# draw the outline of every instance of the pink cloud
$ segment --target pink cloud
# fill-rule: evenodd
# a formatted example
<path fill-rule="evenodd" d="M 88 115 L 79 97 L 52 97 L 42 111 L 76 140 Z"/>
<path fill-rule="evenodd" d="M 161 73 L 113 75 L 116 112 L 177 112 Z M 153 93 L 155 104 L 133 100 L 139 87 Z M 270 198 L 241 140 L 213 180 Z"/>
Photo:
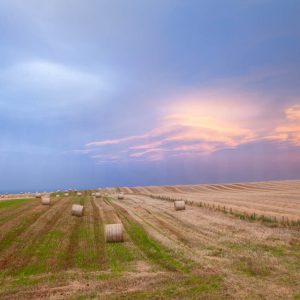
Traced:
<path fill-rule="evenodd" d="M 130 148 L 128 149 L 137 150 L 152 149 L 161 145 L 163 143 L 160 141 L 156 141 L 156 142 L 145 144 L 137 145 L 128 147 Z"/>
<path fill-rule="evenodd" d="M 285 112 L 286 114 L 287 119 L 292 120 L 296 120 L 294 121 L 300 122 L 300 105 L 294 105 L 292 106 L 287 108 Z"/>
<path fill-rule="evenodd" d="M 102 156 L 93 155 L 94 158 L 103 160 L 111 158 L 115 160 L 160 160 L 170 157 L 189 157 L 201 155 L 208 155 L 223 149 L 233 149 L 245 144 L 262 140 L 287 141 L 300 146 L 300 104 L 285 108 L 285 120 L 278 120 L 281 112 L 276 115 L 269 116 L 269 106 L 258 105 L 259 101 L 253 101 L 252 95 L 218 93 L 211 91 L 199 95 L 193 94 L 173 100 L 172 105 L 161 109 L 166 113 L 158 126 L 140 135 L 134 135 L 121 138 L 97 141 L 86 144 L 86 149 L 106 154 Z"/>
<path fill-rule="evenodd" d="M 283 142 L 288 142 L 296 146 L 300 146 L 300 105 L 296 105 L 286 108 L 285 112 L 286 120 L 282 121 L 280 125 L 276 127 L 275 132 L 268 138 L 270 139 L 277 140 Z"/>
<path fill-rule="evenodd" d="M 97 141 L 91 142 L 87 144 L 86 143 L 86 147 L 99 147 L 109 145 L 113 145 L 120 144 L 144 138 L 143 134 L 142 136 L 130 136 L 125 138 L 117 139 L 107 140 L 101 141 Z"/>
<path fill-rule="evenodd" d="M 130 156 L 133 157 L 141 157 L 146 155 L 150 153 L 152 154 L 153 153 L 159 153 L 168 151 L 167 149 L 159 148 L 151 148 L 153 149 L 148 149 L 144 151 L 131 153 Z"/>

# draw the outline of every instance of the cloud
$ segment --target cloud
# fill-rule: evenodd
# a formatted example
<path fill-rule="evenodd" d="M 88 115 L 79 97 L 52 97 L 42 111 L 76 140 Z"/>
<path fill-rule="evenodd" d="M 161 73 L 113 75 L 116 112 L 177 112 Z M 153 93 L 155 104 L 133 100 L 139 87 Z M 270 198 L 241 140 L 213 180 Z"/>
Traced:
<path fill-rule="evenodd" d="M 162 143 L 161 141 L 157 141 L 155 142 L 146 144 L 131 146 L 130 145 L 129 149 L 136 150 L 143 150 L 152 149 L 161 145 Z"/>
<path fill-rule="evenodd" d="M 288 107 L 286 110 L 286 116 L 288 120 L 296 121 L 299 122 L 300 120 L 300 105 L 293 105 L 295 106 Z"/>
<path fill-rule="evenodd" d="M 5 83 L 18 89 L 24 89 L 39 90 L 43 89 L 53 91 L 64 89 L 75 89 L 74 94 L 80 89 L 92 89 L 93 91 L 101 89 L 107 88 L 107 83 L 97 75 L 82 71 L 76 69 L 65 65 L 45 60 L 32 60 L 13 65 L 1 73 L 0 78 Z"/>
<path fill-rule="evenodd" d="M 120 144 L 136 140 L 145 138 L 145 135 L 140 135 L 142 136 L 132 136 L 124 138 L 118 139 L 109 140 L 101 141 L 96 141 L 86 144 L 86 147 L 99 147 L 103 146 L 112 145 Z"/>
<path fill-rule="evenodd" d="M 277 127 L 276 128 L 274 132 L 268 139 L 275 140 L 282 142 L 287 142 L 291 144 L 296 146 L 300 146 L 300 105 L 294 105 L 287 108 L 286 107 L 285 113 L 286 119 Z"/>
<path fill-rule="evenodd" d="M 80 82 L 85 85 L 89 82 L 94 85 L 101 83 L 97 77 L 87 73 L 73 69 L 64 65 L 44 60 L 34 60 L 27 62 L 18 64 L 14 66 L 10 69 L 11 77 L 18 81 L 24 80 L 26 83 L 43 84 L 53 84 L 56 86 L 66 85 L 65 84 L 74 86 Z"/>
<path fill-rule="evenodd" d="M 155 127 L 138 135 L 129 135 L 122 138 L 98 140 L 87 143 L 84 148 L 82 153 L 89 155 L 98 162 L 106 162 L 155 161 L 176 158 L 194 158 L 206 156 L 225 149 L 235 149 L 246 144 L 269 141 L 275 142 L 286 142 L 300 147 L 300 105 L 273 104 L 271 112 L 269 99 L 262 94 L 249 93 L 238 90 L 220 89 L 210 89 L 182 94 L 176 97 L 171 97 L 160 106 L 161 116 Z"/>
<path fill-rule="evenodd" d="M 66 113 L 69 108 L 73 108 L 77 105 L 83 105 L 99 99 L 99 95 L 102 95 L 110 91 L 110 80 L 105 76 L 83 71 L 67 65 L 46 60 L 30 60 L 15 64 L 0 72 L 0 86 L 2 91 L 3 97 L 1 97 L 0 104 L 3 108 L 8 107 L 22 113 L 50 114 L 54 112 L 60 114 Z M 5 95 L 9 95 L 9 105 Z"/>
<path fill-rule="evenodd" d="M 209 155 L 217 151 L 224 149 L 233 149 L 245 144 L 262 139 L 264 137 L 259 126 L 253 121 L 258 117 L 261 108 L 250 103 L 244 94 L 242 101 L 231 96 L 231 97 L 222 93 L 217 94 L 213 92 L 203 92 L 203 93 L 188 95 L 174 99 L 167 107 L 161 108 L 164 113 L 159 122 L 158 126 L 140 135 L 134 135 L 116 139 L 110 139 L 90 142 L 85 145 L 85 149 L 88 149 L 95 154 L 99 153 L 102 154 L 101 159 L 118 156 L 122 160 L 143 160 L 147 161 L 160 160 L 173 157 L 187 157 Z M 97 160 L 98 156 L 94 154 L 93 158 Z"/>

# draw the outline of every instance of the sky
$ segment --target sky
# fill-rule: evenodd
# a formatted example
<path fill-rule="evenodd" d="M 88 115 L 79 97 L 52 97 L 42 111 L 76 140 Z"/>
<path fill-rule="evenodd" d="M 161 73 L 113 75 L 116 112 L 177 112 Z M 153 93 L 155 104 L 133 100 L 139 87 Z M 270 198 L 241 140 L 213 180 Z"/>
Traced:
<path fill-rule="evenodd" d="M 53 0 L 49 1 L 31 0 L 0 0 L 0 192 L 57 190 L 71 188 L 85 189 L 100 187 L 234 182 L 300 178 L 300 2 L 296 0 L 150 0 L 88 0 Z"/>

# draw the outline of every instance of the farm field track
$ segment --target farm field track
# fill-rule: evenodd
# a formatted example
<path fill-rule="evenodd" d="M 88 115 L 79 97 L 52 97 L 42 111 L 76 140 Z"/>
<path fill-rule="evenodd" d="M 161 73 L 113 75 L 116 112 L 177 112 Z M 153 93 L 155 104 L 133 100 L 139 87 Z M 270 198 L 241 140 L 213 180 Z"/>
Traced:
<path fill-rule="evenodd" d="M 0 299 L 300 299 L 300 229 L 296 226 L 282 226 L 278 224 L 267 224 L 258 220 L 243 220 L 232 214 L 194 204 L 198 201 L 219 203 L 243 211 L 257 209 L 267 215 L 276 214 L 299 218 L 300 198 L 300 181 L 278 181 L 271 182 L 219 185 L 191 185 L 187 186 L 120 188 L 126 194 L 123 200 L 118 200 L 117 193 L 119 188 L 101 190 L 110 194 L 99 198 L 93 197 L 90 191 L 84 191 L 82 196 L 77 196 L 73 191 L 67 198 L 62 195 L 57 199 L 53 194 L 51 206 L 42 206 L 39 199 L 6 200 L 0 204 Z M 122 222 L 124 230 L 124 243 L 105 243 L 104 225 Z M 183 211 L 175 211 L 172 202 L 160 199 L 156 196 L 179 198 L 191 201 Z M 75 217 L 70 215 L 71 207 L 74 203 L 84 205 L 84 217 Z"/>

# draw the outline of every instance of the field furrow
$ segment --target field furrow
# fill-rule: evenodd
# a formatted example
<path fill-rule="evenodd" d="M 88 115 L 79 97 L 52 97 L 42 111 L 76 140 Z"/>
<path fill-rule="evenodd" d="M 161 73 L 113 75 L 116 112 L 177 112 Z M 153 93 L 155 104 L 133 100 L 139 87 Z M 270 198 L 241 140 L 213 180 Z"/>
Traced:
<path fill-rule="evenodd" d="M 60 201 L 49 207 L 46 207 L 45 213 L 40 216 L 30 225 L 24 233 L 18 236 L 14 244 L 15 246 L 9 249 L 7 253 L 4 256 L 4 262 L 9 260 L 9 264 L 6 267 L 6 271 L 11 272 L 17 272 L 24 269 L 28 265 L 32 262 L 39 261 L 39 258 L 35 255 L 39 250 L 43 243 L 43 241 L 49 232 L 60 219 L 62 214 L 66 209 L 69 203 L 66 199 Z"/>
<path fill-rule="evenodd" d="M 297 224 L 291 225 L 272 223 L 268 224 L 259 219 L 246 219 L 228 211 L 229 207 L 240 212 L 255 212 L 270 216 L 280 216 L 297 217 L 300 210 L 300 186 L 294 181 L 281 182 L 176 186 L 121 188 L 98 190 L 103 197 L 92 197 L 90 191 L 84 191 L 80 196 L 75 192 L 70 192 L 68 197 L 62 196 L 57 198 L 52 195 L 52 206 L 41 205 L 38 199 L 8 203 L 4 202 L 0 208 L 0 299 L 126 299 L 297 299 L 300 289 L 300 232 Z M 122 223 L 124 243 L 106 243 L 105 238 L 105 224 Z M 84 205 L 84 213 L 82 217 L 71 216 L 71 207 L 74 203 Z M 173 199 L 184 199 L 189 201 L 183 211 L 175 211 Z M 123 200 L 118 199 L 119 190 L 126 192 Z M 226 206 L 227 210 L 223 211 L 222 206 Z"/>

